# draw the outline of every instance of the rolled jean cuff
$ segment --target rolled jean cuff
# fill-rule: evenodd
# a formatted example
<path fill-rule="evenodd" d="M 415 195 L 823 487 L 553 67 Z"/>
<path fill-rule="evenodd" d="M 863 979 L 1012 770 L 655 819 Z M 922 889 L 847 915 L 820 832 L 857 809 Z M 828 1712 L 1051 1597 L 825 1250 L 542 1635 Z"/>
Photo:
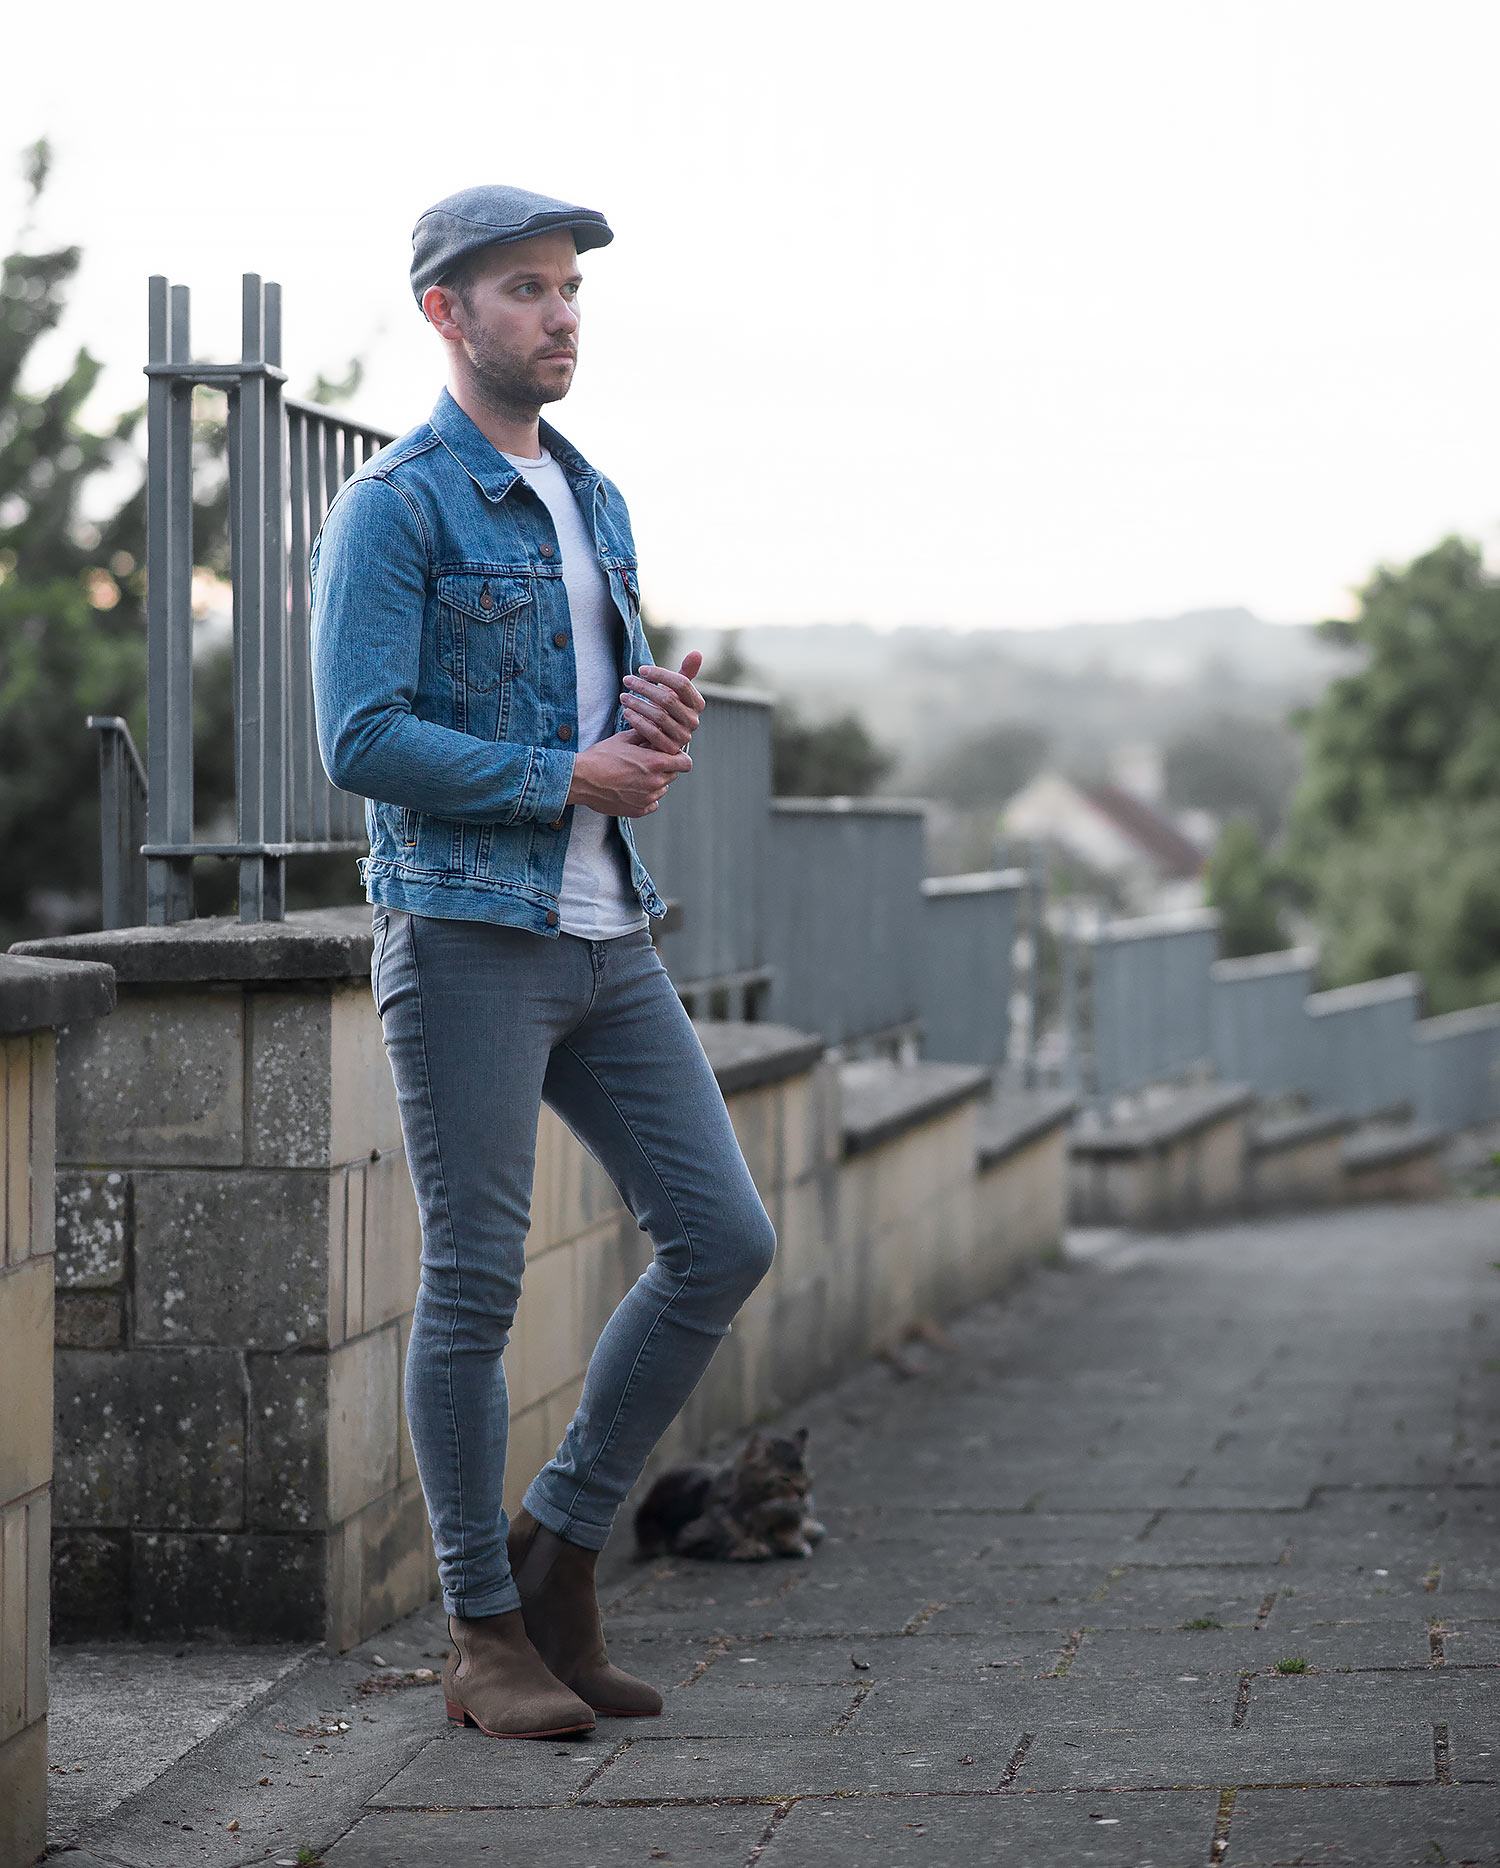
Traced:
<path fill-rule="evenodd" d="M 609 1539 L 610 1527 L 599 1527 L 571 1519 L 532 1487 L 527 1490 L 522 1499 L 523 1507 L 546 1528 L 568 1541 L 594 1551 L 601 1551 Z"/>
<path fill-rule="evenodd" d="M 464 1620 L 473 1620 L 510 1612 L 521 1607 L 519 1592 L 512 1581 L 505 1590 L 496 1596 L 474 1600 L 466 1598 L 459 1604 L 445 1594 L 444 1599 L 445 1612 Z"/>

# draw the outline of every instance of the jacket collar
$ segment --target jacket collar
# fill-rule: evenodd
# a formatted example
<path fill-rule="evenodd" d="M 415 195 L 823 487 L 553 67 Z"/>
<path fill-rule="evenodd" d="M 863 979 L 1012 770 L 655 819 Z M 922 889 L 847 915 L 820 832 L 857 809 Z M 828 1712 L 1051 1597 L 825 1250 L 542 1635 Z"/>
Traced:
<path fill-rule="evenodd" d="M 445 384 L 428 419 L 437 436 L 488 499 L 501 501 L 521 476 L 457 402 Z M 549 422 L 539 421 L 539 439 L 573 480 L 587 483 L 580 489 L 588 497 L 601 477 L 580 453 Z"/>

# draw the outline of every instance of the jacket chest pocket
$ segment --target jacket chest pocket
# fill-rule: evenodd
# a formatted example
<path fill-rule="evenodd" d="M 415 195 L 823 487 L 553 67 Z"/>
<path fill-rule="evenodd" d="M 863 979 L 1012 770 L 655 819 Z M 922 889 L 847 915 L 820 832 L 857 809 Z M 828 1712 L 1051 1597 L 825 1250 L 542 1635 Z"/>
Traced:
<path fill-rule="evenodd" d="M 458 572 L 438 576 L 437 651 L 440 665 L 459 683 L 472 690 L 485 691 L 499 687 L 515 666 L 517 629 L 524 630 L 533 599 L 530 580 L 496 573 Z"/>

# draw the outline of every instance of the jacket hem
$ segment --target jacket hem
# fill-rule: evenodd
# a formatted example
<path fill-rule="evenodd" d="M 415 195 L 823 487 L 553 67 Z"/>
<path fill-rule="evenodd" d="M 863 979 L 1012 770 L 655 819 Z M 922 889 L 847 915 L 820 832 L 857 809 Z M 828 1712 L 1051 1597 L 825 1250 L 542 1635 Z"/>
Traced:
<path fill-rule="evenodd" d="M 435 877 L 421 879 L 382 859 L 365 857 L 358 864 L 368 903 L 410 913 L 521 926 L 555 939 L 562 931 L 558 923 L 547 918 L 558 913 L 556 899 L 512 884 L 464 876 L 447 881 Z M 639 903 L 648 920 L 662 918 L 667 911 L 654 891 Z"/>

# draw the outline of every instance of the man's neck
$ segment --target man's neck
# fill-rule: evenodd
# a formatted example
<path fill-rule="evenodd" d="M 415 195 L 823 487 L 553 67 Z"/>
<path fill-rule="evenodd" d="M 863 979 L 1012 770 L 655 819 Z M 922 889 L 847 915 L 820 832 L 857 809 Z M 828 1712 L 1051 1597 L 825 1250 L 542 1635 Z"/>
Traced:
<path fill-rule="evenodd" d="M 470 385 L 454 381 L 448 386 L 454 400 L 500 452 L 517 455 L 527 459 L 536 459 L 542 452 L 539 430 L 540 408 L 498 408 L 481 398 Z"/>

